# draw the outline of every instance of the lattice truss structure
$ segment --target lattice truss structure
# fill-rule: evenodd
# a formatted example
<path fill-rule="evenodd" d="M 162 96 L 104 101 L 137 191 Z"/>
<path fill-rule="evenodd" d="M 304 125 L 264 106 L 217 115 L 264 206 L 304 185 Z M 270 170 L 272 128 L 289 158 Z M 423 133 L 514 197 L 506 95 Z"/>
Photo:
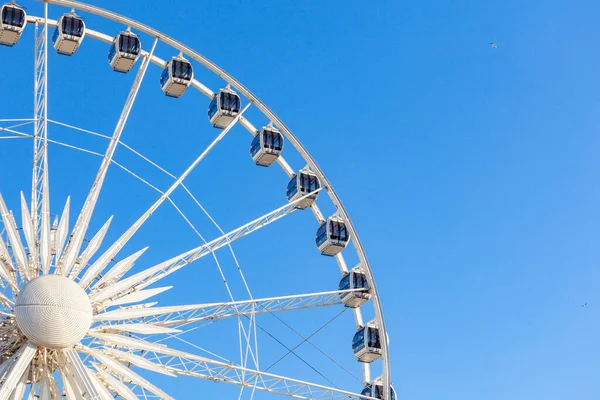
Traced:
<path fill-rule="evenodd" d="M 360 292 L 370 295 L 375 312 L 375 320 L 385 338 L 385 328 L 381 308 L 366 256 L 349 218 L 322 171 L 285 125 L 262 102 L 231 76 L 197 53 L 163 34 L 119 15 L 75 1 L 51 0 L 56 4 L 106 17 L 150 35 L 155 39 L 149 48 L 140 50 L 136 75 L 112 135 L 105 135 L 47 118 L 48 31 L 60 22 L 48 19 L 48 3 L 44 4 L 44 17 L 27 16 L 25 21 L 35 29 L 34 117 L 30 119 L 0 119 L 0 139 L 29 139 L 33 141 L 33 163 L 31 196 L 29 200 L 21 193 L 20 219 L 16 217 L 0 194 L 0 215 L 2 224 L 0 241 L 0 399 L 103 399 L 172 398 L 168 393 L 144 377 L 144 370 L 171 376 L 179 375 L 236 385 L 251 390 L 250 399 L 258 390 L 300 399 L 373 399 L 370 394 L 360 394 L 361 386 L 346 390 L 259 371 L 256 315 L 321 307 L 338 307 L 344 311 L 343 296 Z M 308 169 L 319 177 L 321 186 L 229 232 L 219 229 L 221 235 L 196 247 L 134 273 L 130 271 L 147 247 L 132 254 L 121 254 L 122 250 L 140 229 L 165 202 L 172 205 L 192 228 L 196 229 L 170 196 L 181 187 L 208 217 L 212 218 L 184 183 L 187 177 L 237 123 L 254 135 L 259 132 L 243 114 L 253 105 L 262 111 L 286 136 L 307 162 Z M 226 248 L 233 252 L 232 243 L 301 209 L 308 199 L 314 199 L 321 191 L 327 192 L 342 219 L 346 222 L 363 271 L 369 282 L 369 289 L 352 289 L 257 299 L 243 300 L 204 304 L 157 306 L 153 298 L 173 287 L 156 285 L 164 278 L 206 256 L 215 257 L 217 249 Z M 165 68 L 168 64 L 153 53 L 160 40 L 213 70 L 250 101 L 180 175 L 173 174 L 122 141 L 121 136 L 149 65 L 153 63 Z M 157 191 L 156 201 L 112 243 L 104 243 L 112 217 L 93 235 L 87 232 L 110 166 L 122 169 Z M 70 200 L 63 206 L 61 215 L 51 222 L 48 153 L 48 144 L 68 147 L 101 157 L 101 162 L 83 205 L 72 224 Z M 244 349 L 240 362 L 190 353 L 165 344 L 168 339 L 176 338 L 205 324 L 228 318 L 238 319 L 240 348 Z M 126 149 L 172 179 L 172 185 L 160 190 L 113 159 L 118 146 Z M 58 125 L 104 138 L 108 141 L 106 152 L 100 153 L 48 138 L 48 124 Z M 390 394 L 387 340 L 382 340 L 382 385 Z M 113 44 L 113 37 L 86 28 L 86 37 Z M 189 85 L 212 99 L 217 94 L 193 78 Z M 280 155 L 276 161 L 291 179 L 296 173 Z M 327 221 L 314 201 L 309 208 L 320 223 Z M 341 252 L 335 258 L 343 274 L 349 272 Z M 364 364 L 362 382 L 372 382 L 369 365 Z M 352 308 L 358 326 L 364 325 L 360 308 Z M 23 133 L 22 126 L 33 125 L 33 134 Z"/>

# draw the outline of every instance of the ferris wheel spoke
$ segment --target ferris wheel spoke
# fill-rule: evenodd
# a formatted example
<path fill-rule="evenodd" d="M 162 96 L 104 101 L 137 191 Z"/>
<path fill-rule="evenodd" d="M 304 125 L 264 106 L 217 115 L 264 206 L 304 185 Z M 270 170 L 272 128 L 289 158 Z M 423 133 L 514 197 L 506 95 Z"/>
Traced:
<path fill-rule="evenodd" d="M 0 293 L 0 303 L 8 310 L 12 310 L 14 306 L 14 302 L 7 297 L 4 293 Z"/>
<path fill-rule="evenodd" d="M 60 373 L 62 384 L 63 389 L 65 393 L 67 400 L 76 399 L 76 393 L 80 390 L 74 376 L 69 365 L 66 364 L 66 360 L 64 356 L 60 355 L 57 358 L 59 363 L 58 368 Z"/>
<path fill-rule="evenodd" d="M 23 400 L 24 396 L 27 385 L 31 364 L 32 363 L 28 364 L 16 385 L 12 394 L 9 398 L 11 400 Z"/>
<path fill-rule="evenodd" d="M 291 296 L 286 296 L 231 302 L 147 308 L 119 309 L 98 314 L 94 317 L 94 321 L 103 322 L 117 322 L 124 324 L 146 323 L 161 326 L 179 326 L 211 320 L 266 313 L 270 313 L 339 305 L 343 303 L 341 299 L 345 293 L 360 291 L 356 289 L 332 291 Z M 108 329 L 119 325 L 104 325 L 103 328 Z"/>
<path fill-rule="evenodd" d="M 179 269 L 206 255 L 279 219 L 287 215 L 296 210 L 296 204 L 307 197 L 315 194 L 319 190 L 310 193 L 271 212 L 212 241 L 190 250 L 159 264 L 120 281 L 91 293 L 90 297 L 93 303 L 100 303 L 106 300 L 115 300 L 135 291 L 140 290 L 153 283 L 169 275 Z M 85 287 L 96 277 L 90 275 L 85 282 L 79 282 Z M 88 272 L 93 270 L 93 265 Z"/>
<path fill-rule="evenodd" d="M 26 136 L 0 136 L 0 140 L 4 140 L 19 139 L 29 139 L 33 137 L 34 136 L 28 135 L 24 135 Z"/>
<path fill-rule="evenodd" d="M 66 375 L 70 376 L 69 381 L 76 383 L 78 389 L 77 391 L 84 400 L 103 400 L 96 384 L 91 378 L 89 369 L 85 366 L 76 350 L 72 348 L 58 352 L 58 357 L 60 366 L 61 364 Z"/>
<path fill-rule="evenodd" d="M 4 127 L 0 127 L 0 131 L 5 131 L 15 133 L 22 135 L 31 136 L 33 135 L 31 135 L 16 131 L 13 129 L 33 124 L 34 120 L 32 119 L 30 120 L 25 121 L 27 122 L 22 122 Z"/>
<path fill-rule="evenodd" d="M 78 272 L 87 265 L 89 261 L 96 252 L 100 247 L 112 221 L 113 217 L 112 215 L 107 221 L 90 241 L 86 248 L 76 260 L 74 265 L 69 276 L 72 278 L 77 275 Z"/>
<path fill-rule="evenodd" d="M 17 229 L 13 214 L 8 210 L 1 194 L 0 195 L 0 214 L 6 230 L 10 245 L 11 245 L 13 254 L 16 260 L 17 265 L 22 276 L 26 280 L 30 279 L 28 259 Z"/>
<path fill-rule="evenodd" d="M 31 269 L 34 275 L 38 275 L 40 270 L 45 273 L 49 270 L 50 256 L 50 208 L 47 139 L 47 129 L 48 99 L 47 95 L 48 81 L 48 54 L 47 50 L 48 38 L 48 6 L 47 2 L 44 6 L 44 18 L 42 23 L 36 22 L 34 32 L 35 42 L 34 57 L 34 119 L 32 184 L 31 203 L 31 216 L 33 229 L 35 233 L 36 245 L 30 247 L 32 262 Z M 38 252 L 40 257 L 38 262 Z"/>
<path fill-rule="evenodd" d="M 117 281 L 128 271 L 132 268 L 135 262 L 149 247 L 146 247 L 129 256 L 115 264 L 107 273 L 103 275 L 101 279 L 96 282 L 91 289 L 100 288 L 104 286 L 109 285 Z"/>
<path fill-rule="evenodd" d="M 98 369 L 103 368 L 109 371 L 114 375 L 117 375 L 132 382 L 133 383 L 159 396 L 160 398 L 168 400 L 174 400 L 173 398 L 141 376 L 122 364 L 114 358 L 108 355 L 90 347 L 82 346 L 81 351 L 92 356 L 95 359 L 102 364 L 102 367 L 94 367 Z M 148 363 L 152 363 L 149 360 Z"/>
<path fill-rule="evenodd" d="M 101 368 L 95 364 L 94 367 L 96 370 L 96 376 L 108 386 L 112 392 L 116 394 L 126 400 L 138 400 L 138 398 L 129 387 L 118 378 L 108 373 L 105 369 Z"/>
<path fill-rule="evenodd" d="M 36 257 L 36 233 L 34 230 L 33 221 L 26 202 L 23 192 L 21 192 L 21 204 L 22 226 L 23 231 L 30 254 L 30 264 L 35 263 Z"/>
<path fill-rule="evenodd" d="M 248 109 L 251 104 L 250 102 L 242 111 L 213 141 L 187 169 L 171 186 L 168 190 L 163 193 L 159 198 L 111 247 L 101 256 L 96 261 L 92 266 L 88 268 L 79 283 L 82 287 L 87 288 L 99 273 L 101 273 L 108 264 L 137 231 L 171 194 L 176 188 L 180 186 L 187 177 L 206 156 L 224 137 L 238 121 L 240 116 Z"/>
<path fill-rule="evenodd" d="M 7 373 L 0 387 L 0 400 L 8 400 L 25 372 L 28 368 L 37 351 L 37 347 L 32 343 L 28 341 L 23 345 L 20 348 L 6 363 L 10 363 L 6 368 Z"/>
<path fill-rule="evenodd" d="M 152 49 L 148 57 L 143 59 L 114 131 L 106 152 L 91 189 L 77 220 L 70 239 L 64 252 L 63 257 L 59 262 L 57 268 L 62 274 L 67 275 L 70 271 L 76 258 L 79 253 L 86 232 L 105 179 L 109 167 L 132 108 L 136 98 L 158 40 L 159 39 L 155 39 Z"/>
<path fill-rule="evenodd" d="M 70 196 L 68 196 L 62 213 L 58 224 L 55 229 L 54 248 L 53 250 L 55 254 L 54 255 L 56 260 L 60 259 L 61 254 L 64 248 L 64 244 L 65 244 L 68 233 L 69 225 L 70 201 Z"/>
<path fill-rule="evenodd" d="M 6 244 L 0 235 L 0 276 L 3 280 L 9 284 L 14 294 L 18 293 L 18 287 L 15 275 L 16 271 L 11 257 Z"/>
<path fill-rule="evenodd" d="M 47 369 L 48 368 L 44 368 L 42 374 L 40 383 L 39 400 L 51 400 L 52 398 L 51 386 L 52 386 L 51 382 L 55 384 L 53 378 L 49 376 Z"/>
<path fill-rule="evenodd" d="M 371 397 L 296 379 L 250 369 L 239 366 L 176 350 L 171 350 L 165 353 L 150 351 L 145 353 L 145 357 L 165 367 L 170 372 L 180 375 L 227 383 L 300 399 L 329 399 L 333 400 L 342 399 L 372 399 Z"/>

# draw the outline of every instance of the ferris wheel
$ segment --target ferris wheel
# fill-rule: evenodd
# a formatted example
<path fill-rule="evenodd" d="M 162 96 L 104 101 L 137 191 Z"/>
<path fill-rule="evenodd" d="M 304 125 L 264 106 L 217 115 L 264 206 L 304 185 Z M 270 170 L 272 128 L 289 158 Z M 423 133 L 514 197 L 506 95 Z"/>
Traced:
<path fill-rule="evenodd" d="M 388 341 L 381 305 L 367 257 L 354 227 L 336 192 L 319 166 L 289 128 L 245 86 L 207 58 L 178 41 L 139 22 L 104 9 L 72 0 L 50 0 L 39 5 L 40 17 L 14 2 L 1 6 L 0 51 L 2 60 L 18 56 L 18 49 L 28 45 L 22 35 L 27 26 L 34 31 L 34 117 L 18 118 L 0 114 L 0 139 L 32 139 L 33 145 L 31 196 L 21 193 L 19 210 L 12 212 L 9 206 L 19 197 L 0 188 L 1 239 L 0 243 L 0 399 L 103 399 L 174 398 L 162 383 L 171 377 L 197 378 L 240 387 L 238 396 L 252 398 L 262 392 L 302 399 L 396 399 L 390 380 Z M 341 387 L 259 368 L 258 318 L 262 315 L 284 315 L 295 310 L 307 314 L 330 307 L 352 312 L 355 323 L 339 341 L 361 364 L 337 365 L 345 371 L 360 365 L 359 382 L 352 387 Z M 329 291 L 280 294 L 285 287 L 270 297 L 253 297 L 233 248 L 234 241 L 266 231 L 290 215 L 305 214 L 308 208 L 316 219 L 315 250 L 340 268 L 341 278 L 328 283 Z M 288 183 L 280 186 L 288 201 L 230 230 L 221 229 L 185 181 L 236 125 L 251 133 L 249 161 L 261 167 L 282 168 Z M 71 57 L 91 39 L 107 45 L 108 66 L 118 73 L 135 75 L 113 132 L 105 134 L 48 118 L 48 56 L 51 51 Z M 199 108 L 209 108 L 205 122 L 215 137 L 186 162 L 182 173 L 172 173 L 143 152 L 127 144 L 122 135 L 145 78 L 154 73 L 164 95 L 177 99 L 193 89 L 208 98 Z M 220 248 L 230 252 L 246 289 L 246 300 L 225 299 L 220 302 L 197 304 L 200 294 L 180 293 L 187 302 L 158 306 L 154 300 L 168 290 L 177 292 L 177 270 L 194 268 L 197 260 L 206 256 L 214 258 L 230 296 L 230 290 L 216 255 Z M 112 216 L 96 232 L 92 231 L 109 169 L 120 169 L 149 188 L 155 197 L 114 240 L 108 240 Z M 197 245 L 154 262 L 143 261 L 147 247 L 126 253 L 135 235 L 168 203 L 197 235 Z M 56 211 L 50 205 L 51 150 L 60 146 L 100 160 L 89 189 L 63 195 L 81 196 L 82 209 L 72 212 L 70 198 Z M 193 352 L 201 347 L 184 339 L 186 334 L 206 325 L 236 319 L 240 361 L 221 358 L 216 350 Z M 205 214 L 220 232 L 215 239 L 204 239 L 188 214 L 174 199 L 177 190 L 184 192 L 196 212 Z M 105 140 L 102 153 L 47 135 L 49 124 Z M 167 187 L 158 187 L 114 157 L 119 148 L 169 179 Z M 87 24 L 87 14 L 121 27 L 106 34 Z M 208 83 L 217 80 L 223 84 L 211 90 Z M 288 155 L 299 164 L 296 168 L 283 157 Z M 50 4 L 59 17 L 49 18 Z M 0 146 L 10 146 L 10 140 L 0 140 Z M 161 70 L 147 71 L 151 63 Z M 312 343 L 305 335 L 301 344 Z M 174 281 L 173 287 L 159 284 Z M 348 258 L 357 261 L 347 266 Z"/>

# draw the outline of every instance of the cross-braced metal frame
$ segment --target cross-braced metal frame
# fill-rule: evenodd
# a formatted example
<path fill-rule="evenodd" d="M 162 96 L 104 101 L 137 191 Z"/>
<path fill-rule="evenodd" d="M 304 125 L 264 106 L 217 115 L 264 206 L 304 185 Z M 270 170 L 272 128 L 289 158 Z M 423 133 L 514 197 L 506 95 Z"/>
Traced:
<path fill-rule="evenodd" d="M 47 90 L 48 86 L 47 77 L 48 55 L 47 51 L 48 33 L 48 4 L 44 3 L 44 22 L 35 22 L 35 40 L 34 105 L 34 143 L 31 210 L 33 232 L 41 237 L 39 249 L 30 242 L 30 250 L 33 260 L 37 260 L 37 252 L 40 251 L 42 268 L 45 273 L 49 271 L 50 255 L 50 212 L 49 197 L 47 136 L 48 119 L 47 121 L 48 101 Z M 39 268 L 33 264 L 32 268 Z"/>

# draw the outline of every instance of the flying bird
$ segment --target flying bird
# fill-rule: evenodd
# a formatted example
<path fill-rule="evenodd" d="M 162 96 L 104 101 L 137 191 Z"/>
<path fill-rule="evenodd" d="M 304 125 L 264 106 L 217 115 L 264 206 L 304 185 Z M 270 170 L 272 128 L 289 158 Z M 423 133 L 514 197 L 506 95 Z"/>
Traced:
<path fill-rule="evenodd" d="M 586 307 L 588 303 L 586 302 L 582 304 L 581 303 L 581 307 Z"/>
<path fill-rule="evenodd" d="M 498 47 L 498 45 L 496 43 L 492 42 L 489 43 L 491 46 L 492 47 L 497 49 Z"/>

